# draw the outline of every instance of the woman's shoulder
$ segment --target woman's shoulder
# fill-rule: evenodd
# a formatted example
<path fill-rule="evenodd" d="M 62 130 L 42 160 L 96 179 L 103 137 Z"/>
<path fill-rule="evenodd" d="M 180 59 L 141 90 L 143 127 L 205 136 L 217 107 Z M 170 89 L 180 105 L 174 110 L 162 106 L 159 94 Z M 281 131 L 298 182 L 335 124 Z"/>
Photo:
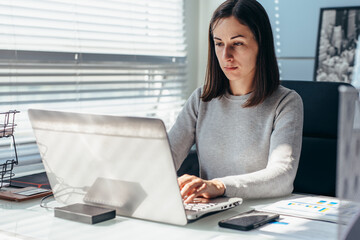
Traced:
<path fill-rule="evenodd" d="M 275 96 L 278 98 L 289 98 L 298 100 L 302 101 L 301 97 L 300 96 L 296 91 L 285 87 L 281 85 L 280 84 L 278 88 L 275 92 Z"/>
<path fill-rule="evenodd" d="M 291 89 L 285 87 L 281 85 L 279 85 L 279 86 L 275 92 L 264 102 L 266 107 L 270 107 L 271 106 L 277 108 L 280 106 L 285 105 L 289 106 L 293 105 L 298 106 L 302 106 L 302 99 L 299 94 L 295 91 Z"/>
<path fill-rule="evenodd" d="M 198 101 L 202 98 L 201 97 L 203 91 L 203 87 L 199 87 L 195 89 L 191 94 L 189 98 L 190 101 Z"/>
<path fill-rule="evenodd" d="M 199 86 L 201 87 L 197 87 L 193 92 L 191 95 L 194 95 L 200 97 L 202 94 L 203 90 L 203 86 Z"/>
<path fill-rule="evenodd" d="M 202 87 L 198 87 L 192 92 L 186 101 L 185 106 L 186 109 L 186 106 L 191 108 L 194 109 L 198 109 L 201 101 L 202 89 Z"/>

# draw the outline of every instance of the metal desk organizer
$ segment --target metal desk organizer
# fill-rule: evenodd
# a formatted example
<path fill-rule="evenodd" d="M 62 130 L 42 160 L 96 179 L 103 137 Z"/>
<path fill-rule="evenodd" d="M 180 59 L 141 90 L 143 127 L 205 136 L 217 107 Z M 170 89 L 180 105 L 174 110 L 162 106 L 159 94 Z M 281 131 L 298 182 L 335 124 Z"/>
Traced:
<path fill-rule="evenodd" d="M 11 110 L 7 112 L 0 112 L 0 139 L 4 138 L 8 138 L 11 137 L 12 139 L 12 146 L 14 150 L 15 156 L 15 158 L 6 160 L 5 162 L 0 164 L 0 189 L 4 186 L 10 184 L 11 180 L 11 178 L 15 175 L 13 172 L 14 165 L 18 165 L 18 160 L 15 139 L 14 134 L 13 136 L 15 125 L 16 127 L 15 120 L 15 114 L 19 113 L 19 111 L 15 110 Z"/>

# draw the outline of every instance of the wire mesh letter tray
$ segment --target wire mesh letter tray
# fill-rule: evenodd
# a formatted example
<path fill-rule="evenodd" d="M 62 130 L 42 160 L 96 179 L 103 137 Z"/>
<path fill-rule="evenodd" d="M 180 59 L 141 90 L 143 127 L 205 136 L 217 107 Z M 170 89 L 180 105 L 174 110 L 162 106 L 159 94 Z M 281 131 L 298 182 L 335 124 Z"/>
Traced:
<path fill-rule="evenodd" d="M 7 112 L 0 112 L 0 140 L 3 138 L 7 138 L 11 137 L 12 139 L 12 146 L 14 150 L 15 155 L 15 159 L 8 159 L 0 164 L 0 189 L 4 186 L 11 182 L 11 179 L 14 175 L 13 171 L 14 165 L 18 165 L 18 160 L 16 147 L 15 138 L 13 134 L 14 132 L 14 127 L 16 126 L 15 121 L 15 114 L 20 112 L 15 110 L 11 110 Z"/>

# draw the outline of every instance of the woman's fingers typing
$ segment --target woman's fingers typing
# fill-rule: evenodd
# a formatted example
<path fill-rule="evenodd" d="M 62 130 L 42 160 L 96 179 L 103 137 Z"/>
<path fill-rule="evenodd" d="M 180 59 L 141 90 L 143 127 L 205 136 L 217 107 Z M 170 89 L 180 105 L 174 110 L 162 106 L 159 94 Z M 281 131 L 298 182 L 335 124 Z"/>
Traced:
<path fill-rule="evenodd" d="M 198 177 L 186 174 L 178 178 L 178 181 L 181 192 L 181 195 L 185 203 L 188 203 L 194 201 L 194 199 L 198 197 L 207 198 L 211 198 L 219 196 L 223 194 L 225 189 L 224 185 L 220 182 L 216 180 L 204 180 Z"/>
<path fill-rule="evenodd" d="M 203 193 L 204 193 L 207 187 L 207 185 L 206 183 L 202 183 L 200 186 L 196 187 L 193 188 L 193 192 L 190 194 L 188 194 L 184 197 L 186 198 L 183 198 L 185 203 L 193 202 L 195 198 L 200 197 L 204 197 Z"/>
<path fill-rule="evenodd" d="M 195 176 L 183 176 L 185 177 L 179 180 L 179 184 L 181 192 L 183 199 L 188 196 L 193 195 L 197 195 L 198 193 L 198 189 L 202 184 L 203 186 L 203 181 L 202 179 Z"/>

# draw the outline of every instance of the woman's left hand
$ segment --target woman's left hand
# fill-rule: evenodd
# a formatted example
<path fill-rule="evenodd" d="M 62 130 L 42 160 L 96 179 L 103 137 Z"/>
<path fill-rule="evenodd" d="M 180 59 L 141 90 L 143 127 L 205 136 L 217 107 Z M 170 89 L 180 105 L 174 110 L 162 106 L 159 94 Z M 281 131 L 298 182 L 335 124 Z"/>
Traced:
<path fill-rule="evenodd" d="M 178 181 L 181 192 L 181 195 L 184 201 L 184 203 L 188 203 L 193 201 L 196 197 L 210 198 L 214 198 L 223 195 L 225 191 L 225 187 L 223 183 L 217 180 L 204 180 L 198 177 L 191 175 L 186 174 L 178 178 Z"/>

